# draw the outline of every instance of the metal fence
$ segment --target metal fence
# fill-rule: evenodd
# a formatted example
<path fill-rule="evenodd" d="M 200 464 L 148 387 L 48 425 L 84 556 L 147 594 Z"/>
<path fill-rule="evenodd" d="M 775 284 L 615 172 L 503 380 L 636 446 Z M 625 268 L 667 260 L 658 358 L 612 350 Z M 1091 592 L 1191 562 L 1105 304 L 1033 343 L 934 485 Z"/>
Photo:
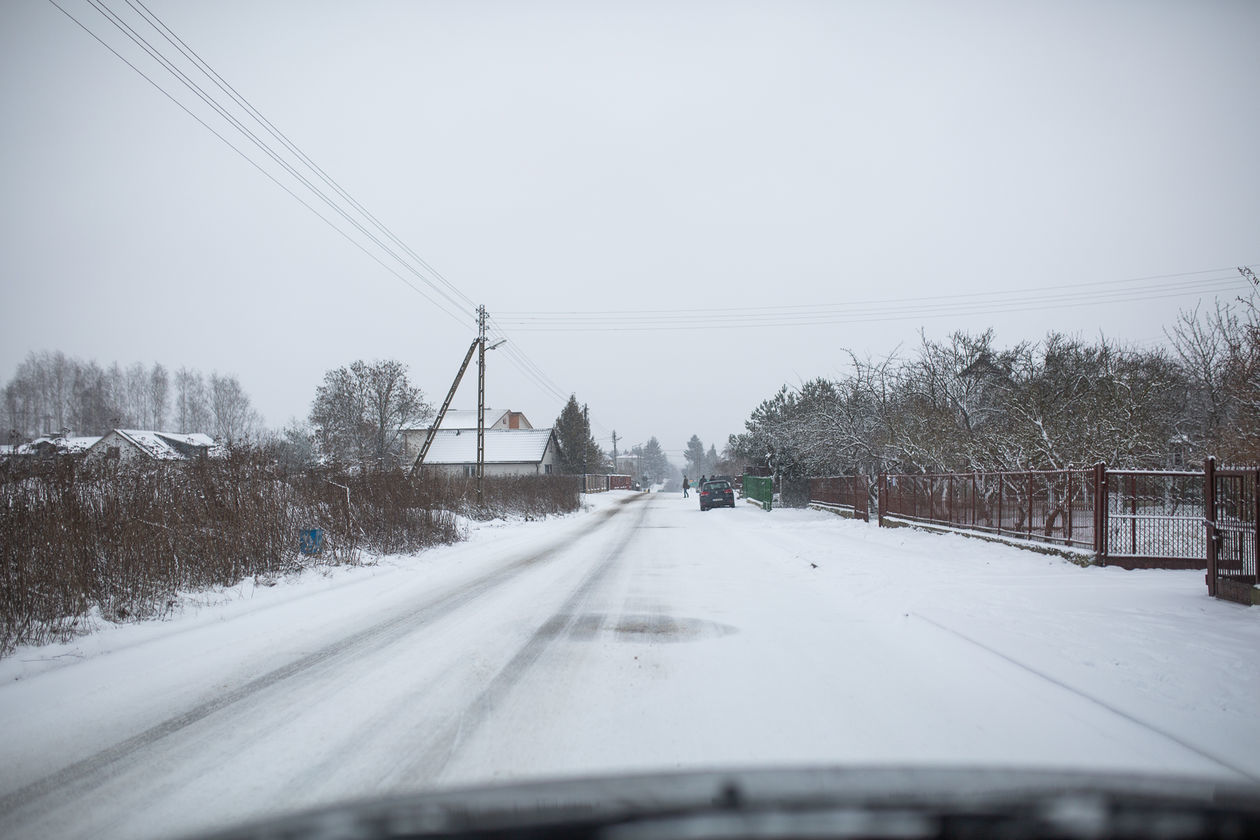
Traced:
<path fill-rule="evenodd" d="M 897 520 L 1047 543 L 1091 551 L 1102 563 L 1126 568 L 1205 569 L 1209 594 L 1247 604 L 1260 604 L 1260 468 L 1218 468 L 1210 457 L 1202 472 L 1176 471 L 1114 470 L 1100 464 L 1088 469 L 937 474 L 882 474 L 877 477 L 878 524 Z M 872 480 L 865 476 L 812 477 L 808 482 L 810 503 L 846 511 L 869 521 L 868 499 Z"/>
<path fill-rule="evenodd" d="M 761 477 L 745 474 L 742 479 L 741 490 L 743 496 L 754 500 L 760 503 L 764 509 L 768 511 L 772 509 L 773 489 L 773 477 Z"/>
<path fill-rule="evenodd" d="M 809 503 L 850 514 L 869 523 L 869 499 L 871 482 L 868 476 L 831 476 L 809 478 Z"/>
<path fill-rule="evenodd" d="M 584 474 L 584 492 L 589 493 L 621 489 L 632 489 L 632 476 L 623 474 Z"/>
<path fill-rule="evenodd" d="M 1209 594 L 1249 605 L 1256 603 L 1257 563 L 1260 552 L 1260 469 L 1217 468 L 1212 458 L 1205 465 L 1206 493 L 1205 509 L 1207 561 L 1207 583 Z"/>
<path fill-rule="evenodd" d="M 1205 501 L 1205 475 L 1199 472 L 1161 471 L 1127 471 L 1105 470 L 1103 491 L 1106 505 L 1102 518 L 1106 525 L 1098 552 L 1111 565 L 1120 565 L 1129 568 L 1168 568 L 1205 569 L 1207 561 L 1206 536 L 1204 525 Z"/>
<path fill-rule="evenodd" d="M 1096 469 L 1079 470 L 910 475 L 880 475 L 879 480 L 879 519 L 893 518 L 1091 549 L 1095 548 L 1097 528 L 1095 500 L 1098 492 Z"/>
<path fill-rule="evenodd" d="M 1090 469 L 919 475 L 880 475 L 879 480 L 879 519 L 892 518 L 1091 550 L 1107 564 L 1130 568 L 1207 568 L 1206 541 L 1204 530 L 1204 474 L 1190 472 L 1111 470 L 1100 464 Z"/>

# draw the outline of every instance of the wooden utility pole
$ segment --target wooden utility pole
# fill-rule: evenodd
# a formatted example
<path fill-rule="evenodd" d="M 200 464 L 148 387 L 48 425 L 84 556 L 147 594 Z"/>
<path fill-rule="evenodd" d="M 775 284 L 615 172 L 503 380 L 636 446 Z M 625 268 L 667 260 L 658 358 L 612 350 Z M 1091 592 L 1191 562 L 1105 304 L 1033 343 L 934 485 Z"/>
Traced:
<path fill-rule="evenodd" d="M 589 416 L 588 406 L 584 403 L 583 408 L 583 422 L 585 438 L 582 443 L 583 447 L 583 464 L 584 476 L 583 478 L 584 486 L 587 480 L 586 475 L 588 472 L 589 441 L 590 437 Z"/>
<path fill-rule="evenodd" d="M 410 471 L 409 478 L 415 477 L 421 468 L 434 439 L 441 422 L 448 410 L 474 352 L 478 345 L 479 339 L 474 339 L 470 346 L 447 395 L 438 412 L 429 430 Z"/>
<path fill-rule="evenodd" d="M 477 457 L 477 481 L 476 485 L 477 503 L 479 507 L 483 505 L 483 495 L 485 428 L 485 369 L 486 347 L 486 332 L 487 314 L 484 305 L 478 307 L 478 385 Z"/>

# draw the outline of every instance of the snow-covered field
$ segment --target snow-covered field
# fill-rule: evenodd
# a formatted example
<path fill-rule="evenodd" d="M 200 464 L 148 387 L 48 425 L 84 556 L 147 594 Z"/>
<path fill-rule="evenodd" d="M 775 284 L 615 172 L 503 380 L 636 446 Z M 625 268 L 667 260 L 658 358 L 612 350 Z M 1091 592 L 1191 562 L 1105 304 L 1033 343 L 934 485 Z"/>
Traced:
<path fill-rule="evenodd" d="M 466 543 L 357 568 L 199 597 L 175 620 L 102 629 L 69 645 L 21 650 L 0 662 L 0 837 L 166 837 L 329 801 L 480 782 L 638 770 L 802 764 L 880 764 L 1033 766 L 1260 779 L 1260 611 L 1208 599 L 1201 572 L 1083 569 L 1061 559 L 956 536 L 877 527 L 815 511 L 739 508 L 701 513 L 692 497 L 620 493 L 592 497 L 590 511 L 554 520 L 477 527 Z"/>

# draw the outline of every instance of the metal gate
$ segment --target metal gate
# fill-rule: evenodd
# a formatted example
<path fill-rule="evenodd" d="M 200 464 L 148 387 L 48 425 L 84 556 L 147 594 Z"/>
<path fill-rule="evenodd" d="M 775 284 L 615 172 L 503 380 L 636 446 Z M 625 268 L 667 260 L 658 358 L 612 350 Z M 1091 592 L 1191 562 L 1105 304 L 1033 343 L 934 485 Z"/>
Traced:
<path fill-rule="evenodd" d="M 1260 552 L 1260 468 L 1238 469 L 1217 469 L 1214 459 L 1209 458 L 1205 465 L 1207 552 L 1207 587 L 1210 595 L 1250 605 L 1257 602 L 1257 557 Z"/>

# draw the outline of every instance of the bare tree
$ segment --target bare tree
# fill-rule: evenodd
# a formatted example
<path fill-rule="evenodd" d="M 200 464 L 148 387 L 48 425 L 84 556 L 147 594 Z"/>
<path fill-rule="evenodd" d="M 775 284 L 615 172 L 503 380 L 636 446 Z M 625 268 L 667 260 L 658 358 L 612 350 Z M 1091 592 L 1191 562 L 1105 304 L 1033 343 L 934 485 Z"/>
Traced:
<path fill-rule="evenodd" d="M 149 402 L 149 418 L 154 429 L 160 430 L 165 427 L 167 414 L 169 385 L 169 379 L 166 369 L 159 363 L 155 363 L 150 371 L 148 392 Z"/>
<path fill-rule="evenodd" d="M 69 422 L 73 428 L 84 434 L 102 434 L 117 425 L 120 419 L 120 409 L 115 401 L 112 376 L 93 361 L 76 369 L 72 389 L 72 408 Z"/>
<path fill-rule="evenodd" d="M 431 416 L 432 410 L 424 403 L 421 390 L 410 385 L 406 365 L 396 360 L 383 360 L 368 366 L 356 361 L 359 369 L 351 368 L 363 384 L 362 392 L 373 433 L 373 455 L 379 463 L 384 463 L 387 456 L 395 456 L 400 439 L 402 425 L 411 422 L 420 422 Z"/>
<path fill-rule="evenodd" d="M 115 362 L 106 369 L 95 362 L 84 362 L 60 352 L 30 353 L 4 388 L 5 437 L 27 439 L 43 433 L 58 434 L 68 429 L 84 435 L 101 434 L 115 427 L 165 429 L 169 418 L 180 432 L 212 432 L 215 416 L 211 414 L 210 398 L 202 374 L 182 367 L 174 377 L 175 417 L 170 418 L 171 377 L 160 362 L 147 369 L 138 362 L 125 368 Z M 220 382 L 219 407 L 226 419 L 221 424 L 233 438 L 249 433 L 258 422 L 257 414 L 248 409 L 248 400 L 233 377 L 223 377 Z"/>
<path fill-rule="evenodd" d="M 209 385 L 211 410 L 215 437 L 229 443 L 234 443 L 248 439 L 258 431 L 261 425 L 260 418 L 250 405 L 250 401 L 234 375 L 221 376 L 212 372 Z"/>
<path fill-rule="evenodd" d="M 198 372 L 181 366 L 175 376 L 175 418 L 178 433 L 212 432 L 208 399 L 203 376 Z"/>
<path fill-rule="evenodd" d="M 432 415 L 432 409 L 423 399 L 422 391 L 409 383 L 406 365 L 394 360 L 378 361 L 371 364 L 358 360 L 348 366 L 328 371 L 317 391 L 309 419 L 319 449 L 324 457 L 336 462 L 385 465 L 396 460 L 399 454 L 401 430 L 405 425 L 422 422 Z"/>
<path fill-rule="evenodd" d="M 137 361 L 127 368 L 124 375 L 123 390 L 123 402 L 125 417 L 123 425 L 138 428 L 151 428 L 150 415 L 149 378 L 144 366 Z"/>
<path fill-rule="evenodd" d="M 1251 286 L 1249 294 L 1230 303 L 1218 302 L 1212 310 L 1183 311 L 1178 320 L 1167 333 L 1177 358 L 1188 380 L 1187 410 L 1181 419 L 1183 436 L 1191 443 L 1194 456 L 1216 455 L 1220 459 L 1237 463 L 1254 463 L 1260 461 L 1260 310 L 1257 305 L 1256 278 L 1246 270 L 1240 270 Z"/>

